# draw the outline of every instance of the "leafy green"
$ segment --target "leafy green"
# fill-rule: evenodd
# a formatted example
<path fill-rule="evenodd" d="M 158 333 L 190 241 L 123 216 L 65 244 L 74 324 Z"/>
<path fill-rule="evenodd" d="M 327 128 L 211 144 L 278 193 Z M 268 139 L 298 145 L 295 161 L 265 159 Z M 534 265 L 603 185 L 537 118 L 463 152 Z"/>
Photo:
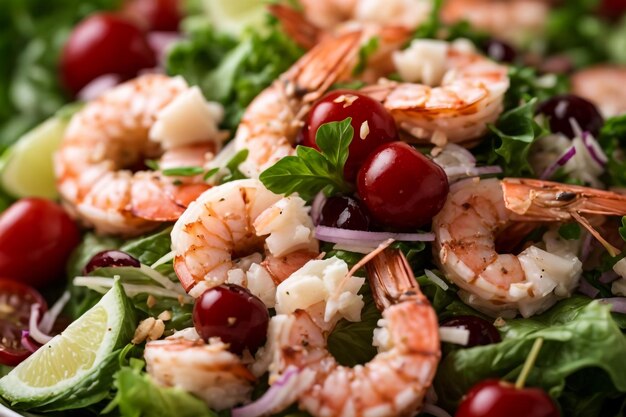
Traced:
<path fill-rule="evenodd" d="M 511 66 L 508 73 L 510 84 L 509 88 L 506 93 L 504 102 L 506 111 L 517 107 L 522 103 L 527 102 L 534 98 L 539 102 L 543 101 L 552 96 L 567 92 L 569 87 L 566 79 L 563 75 L 549 74 L 539 76 L 536 69 L 531 67 L 517 66 Z"/>
<path fill-rule="evenodd" d="M 380 41 L 379 36 L 374 36 L 364 43 L 359 50 L 358 55 L 359 59 L 357 64 L 353 70 L 353 75 L 359 75 L 365 70 L 369 57 L 377 51 L 379 47 Z"/>
<path fill-rule="evenodd" d="M 626 186 L 626 159 L 623 150 L 626 144 L 626 114 L 607 119 L 598 136 L 598 141 L 609 159 L 606 168 L 606 174 L 603 179 L 607 184 L 615 186 Z"/>
<path fill-rule="evenodd" d="M 161 387 L 154 383 L 148 374 L 142 371 L 140 367 L 132 362 L 134 366 L 124 367 L 116 373 L 114 385 L 117 391 L 113 400 L 102 413 L 109 413 L 116 409 L 121 417 L 170 417 L 174 416 L 181 417 L 217 417 L 218 414 L 209 409 L 204 402 L 185 391 L 179 388 L 169 388 Z"/>
<path fill-rule="evenodd" d="M 559 227 L 558 233 L 561 237 L 568 240 L 576 240 L 580 239 L 581 234 L 581 230 L 580 226 L 576 223 L 565 223 Z"/>
<path fill-rule="evenodd" d="M 538 359 L 528 379 L 528 385 L 543 387 L 551 396 L 558 397 L 574 388 L 568 384 L 575 373 L 584 371 L 587 378 L 595 377 L 584 387 L 579 388 L 575 395 L 587 395 L 608 385 L 612 389 L 606 392 L 607 397 L 618 392 L 626 392 L 626 363 L 622 360 L 626 352 L 626 339 L 610 313 L 610 307 L 597 301 L 591 302 L 585 297 L 576 296 L 561 302 L 545 313 L 531 318 L 509 320 L 500 330 L 504 339 L 501 343 L 465 349 L 454 350 L 445 357 L 440 365 L 435 384 L 437 392 L 445 407 L 451 410 L 472 385 L 487 378 L 500 378 L 511 381 L 517 376 L 534 340 L 539 337 L 544 338 L 544 343 Z"/>
<path fill-rule="evenodd" d="M 163 175 L 168 176 L 195 176 L 204 173 L 204 168 L 197 166 L 191 166 L 187 167 L 179 167 L 164 169 L 162 172 Z"/>
<path fill-rule="evenodd" d="M 348 157 L 349 146 L 353 138 L 354 131 L 351 125 L 351 117 L 339 122 L 326 123 L 319 128 L 316 135 L 316 142 L 322 152 L 312 148 L 300 146 L 296 147 L 296 155 L 283 158 L 262 173 L 259 178 L 268 189 L 276 193 L 288 195 L 297 192 L 302 198 L 309 200 L 322 190 L 327 195 L 339 192 L 350 192 L 352 187 L 343 178 L 344 165 Z"/>
<path fill-rule="evenodd" d="M 228 182 L 247 178 L 245 174 L 244 174 L 239 170 L 239 166 L 247 159 L 249 153 L 248 149 L 242 149 L 233 156 L 227 163 L 225 168 L 230 172 L 220 180 L 221 184 Z"/>
<path fill-rule="evenodd" d="M 221 102 L 225 107 L 226 115 L 222 126 L 232 130 L 238 126 L 241 115 L 247 106 L 261 91 L 267 87 L 285 71 L 302 55 L 302 51 L 273 22 L 263 33 L 251 31 L 244 32 L 241 40 L 216 32 L 205 17 L 196 16 L 184 21 L 183 29 L 187 37 L 173 46 L 168 55 L 166 66 L 169 74 L 182 76 L 191 84 L 198 85 L 208 99 Z"/>
<path fill-rule="evenodd" d="M 499 140 L 499 146 L 495 149 L 495 153 L 500 157 L 504 170 L 504 174 L 510 176 L 521 176 L 525 173 L 532 173 L 532 169 L 528 160 L 528 154 L 533 143 L 545 133 L 545 129 L 538 124 L 534 119 L 534 107 L 537 99 L 533 99 L 528 102 L 508 111 L 501 116 L 495 125 L 488 126 L 495 137 L 496 144 Z"/>
<path fill-rule="evenodd" d="M 4 0 L 0 9 L 0 54 L 2 61 L 0 68 L 0 152 L 6 148 L 25 132 L 57 111 L 68 99 L 60 83 L 59 72 L 59 59 L 61 50 L 72 28 L 80 19 L 97 10 L 117 8 L 122 0 L 57 0 L 48 2 L 37 0 Z"/>
<path fill-rule="evenodd" d="M 171 239 L 170 234 L 173 227 L 168 227 L 155 233 L 143 236 L 129 241 L 120 247 L 120 250 L 128 253 L 136 258 L 142 263 L 146 265 L 151 265 L 171 251 Z"/>

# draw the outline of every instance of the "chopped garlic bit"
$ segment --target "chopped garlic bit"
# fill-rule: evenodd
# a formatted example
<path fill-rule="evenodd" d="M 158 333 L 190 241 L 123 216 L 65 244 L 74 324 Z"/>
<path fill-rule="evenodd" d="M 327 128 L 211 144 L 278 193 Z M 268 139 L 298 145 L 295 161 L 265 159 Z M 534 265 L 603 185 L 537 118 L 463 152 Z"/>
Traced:
<path fill-rule="evenodd" d="M 361 140 L 365 140 L 369 134 L 370 132 L 368 121 L 366 120 L 361 124 L 360 129 L 359 136 Z"/>
<path fill-rule="evenodd" d="M 342 94 L 333 100 L 333 102 L 339 104 L 343 103 L 343 108 L 346 108 L 352 105 L 358 98 L 358 96 L 350 94 Z"/>
<path fill-rule="evenodd" d="M 446 72 L 446 64 L 449 45 L 447 42 L 439 40 L 421 39 L 414 39 L 406 50 L 394 52 L 393 57 L 392 56 L 395 67 L 403 80 L 409 82 L 419 82 L 431 86 L 437 86 L 441 84 Z"/>
<path fill-rule="evenodd" d="M 276 310 L 278 314 L 289 314 L 298 309 L 306 309 L 320 302 L 325 302 L 324 321 L 332 322 L 343 317 L 350 321 L 360 321 L 361 310 L 364 304 L 361 295 L 357 294 L 365 279 L 351 276 L 347 280 L 348 266 L 343 260 L 335 257 L 324 260 L 312 260 L 307 263 L 279 285 L 276 292 Z"/>
<path fill-rule="evenodd" d="M 314 235 L 314 226 L 308 212 L 309 211 L 304 200 L 297 196 L 290 196 L 280 200 L 261 213 L 254 222 L 254 226 L 257 236 L 269 235 L 265 242 L 271 254 L 275 256 L 281 256 L 299 250 L 309 250 L 313 252 L 318 252 L 319 244 Z"/>
<path fill-rule="evenodd" d="M 207 101 L 198 87 L 194 86 L 182 93 L 158 113 L 156 120 L 149 133 L 150 140 L 160 143 L 165 150 L 201 142 L 213 141 L 216 145 L 216 151 L 220 148 L 226 136 L 220 131 L 218 126 L 224 116 L 224 109 L 219 103 Z"/>

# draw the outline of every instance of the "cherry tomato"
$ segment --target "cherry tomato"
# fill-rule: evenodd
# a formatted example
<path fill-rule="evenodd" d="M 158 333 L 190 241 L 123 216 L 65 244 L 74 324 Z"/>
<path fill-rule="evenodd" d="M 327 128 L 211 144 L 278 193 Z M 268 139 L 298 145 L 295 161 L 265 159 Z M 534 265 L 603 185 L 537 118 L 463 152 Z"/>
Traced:
<path fill-rule="evenodd" d="M 22 331 L 29 329 L 29 321 L 32 304 L 39 304 L 40 318 L 47 309 L 47 305 L 44 299 L 34 288 L 6 278 L 0 278 L 0 333 L 2 336 L 0 339 L 0 364 L 10 366 L 15 366 L 28 357 L 32 353 L 21 344 Z"/>
<path fill-rule="evenodd" d="M 553 401 L 543 390 L 536 388 L 517 388 L 512 384 L 497 380 L 486 380 L 474 386 L 463 399 L 454 417 L 559 417 L 560 413 Z"/>
<path fill-rule="evenodd" d="M 240 353 L 247 347 L 252 354 L 265 343 L 269 321 L 269 313 L 262 301 L 245 288 L 232 284 L 224 284 L 206 291 L 195 302 L 193 313 L 193 321 L 198 334 L 206 341 L 212 337 L 219 337 L 225 343 L 229 343 L 231 352 Z"/>
<path fill-rule="evenodd" d="M 427 225 L 443 206 L 449 190 L 447 176 L 441 167 L 424 156 L 408 144 L 401 142 L 394 142 L 379 147 L 365 162 L 358 173 L 357 188 L 364 204 L 373 218 L 383 225 L 400 228 L 411 228 Z"/>
<path fill-rule="evenodd" d="M 80 234 L 78 228 L 72 220 L 60 206 L 53 202 L 42 198 L 25 198 L 18 201 L 8 208 L 0 217 L 0 276 L 8 277 L 36 287 L 44 286 L 64 276 L 66 263 L 72 251 L 80 241 Z"/>
<path fill-rule="evenodd" d="M 354 136 L 349 148 L 349 155 L 344 170 L 345 179 L 353 182 L 359 168 L 372 151 L 382 144 L 397 140 L 398 134 L 395 122 L 391 116 L 379 102 L 359 92 L 346 90 L 337 90 L 326 95 L 312 107 L 307 117 L 302 136 L 302 145 L 317 148 L 315 140 L 317 131 L 321 125 L 330 122 L 341 121 L 349 117 L 353 118 L 351 124 L 354 130 Z"/>
<path fill-rule="evenodd" d="M 137 21 L 148 29 L 154 31 L 177 31 L 182 17 L 182 9 L 180 0 L 130 0 L 125 3 L 122 13 Z"/>
<path fill-rule="evenodd" d="M 129 79 L 137 75 L 139 70 L 154 67 L 157 62 L 154 52 L 148 44 L 145 33 L 133 22 L 123 17 L 108 13 L 98 13 L 90 16 L 75 27 L 63 49 L 61 59 L 61 71 L 63 83 L 72 93 L 76 94 L 91 81 L 102 75 L 111 74 L 118 75 L 124 79 Z"/>

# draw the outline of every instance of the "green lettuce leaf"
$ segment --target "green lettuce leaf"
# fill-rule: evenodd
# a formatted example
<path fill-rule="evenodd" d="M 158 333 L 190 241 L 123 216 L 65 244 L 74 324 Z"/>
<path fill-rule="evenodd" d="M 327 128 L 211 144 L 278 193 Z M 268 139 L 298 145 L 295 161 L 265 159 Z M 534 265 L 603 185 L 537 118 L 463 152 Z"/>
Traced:
<path fill-rule="evenodd" d="M 598 141 L 609 159 L 606 168 L 606 175 L 602 178 L 608 185 L 619 186 L 626 186 L 626 159 L 623 150 L 626 145 L 626 115 L 622 115 L 607 119 L 598 136 Z"/>
<path fill-rule="evenodd" d="M 120 250 L 128 253 L 136 258 L 142 263 L 146 265 L 151 265 L 165 255 L 171 252 L 171 239 L 170 234 L 173 227 L 169 227 L 152 234 L 143 236 L 129 241 L 120 247 Z"/>
<path fill-rule="evenodd" d="M 511 382 L 516 378 L 535 339 L 539 337 L 544 338 L 544 344 L 526 385 L 543 387 L 555 399 L 567 393 L 583 397 L 605 392 L 605 399 L 618 396 L 626 391 L 626 339 L 610 312 L 610 307 L 597 301 L 590 303 L 588 298 L 576 296 L 561 302 L 547 312 L 531 318 L 510 320 L 501 329 L 503 341 L 497 344 L 455 350 L 449 353 L 441 362 L 434 386 L 445 408 L 453 409 L 464 394 L 477 382 L 490 378 L 500 378 Z M 588 378 L 590 382 L 576 389 L 572 379 L 580 372 L 583 378 Z M 572 410 L 564 415 L 574 415 Z"/>
<path fill-rule="evenodd" d="M 179 388 L 172 388 L 160 387 L 152 381 L 149 375 L 141 371 L 137 365 L 133 367 L 124 367 L 116 373 L 114 385 L 117 391 L 114 399 L 103 412 L 108 414 L 114 410 L 122 417 L 217 417 L 218 414 L 209 409 L 204 402 L 185 391 Z"/>
<path fill-rule="evenodd" d="M 236 128 L 243 112 L 252 99 L 268 86 L 285 71 L 302 55 L 303 51 L 279 29 L 277 24 L 269 24 L 267 29 L 262 32 L 246 31 L 239 40 L 227 35 L 215 32 L 206 18 L 196 16 L 185 20 L 183 27 L 187 37 L 173 46 L 168 55 L 166 67 L 169 74 L 183 76 L 190 84 L 199 85 L 208 99 L 218 101 L 224 105 L 226 113 L 223 127 L 230 129 Z"/>

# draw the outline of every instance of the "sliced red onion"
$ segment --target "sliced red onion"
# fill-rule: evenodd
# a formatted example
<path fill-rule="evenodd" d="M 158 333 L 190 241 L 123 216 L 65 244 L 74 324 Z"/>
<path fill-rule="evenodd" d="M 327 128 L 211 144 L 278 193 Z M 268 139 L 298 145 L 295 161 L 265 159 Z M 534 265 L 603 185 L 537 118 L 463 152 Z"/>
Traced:
<path fill-rule="evenodd" d="M 600 167 L 604 167 L 608 161 L 608 157 L 603 151 L 595 138 L 588 132 L 582 132 L 581 137 L 583 144 L 591 157 Z"/>
<path fill-rule="evenodd" d="M 612 270 L 608 270 L 600 275 L 598 281 L 603 284 L 608 284 L 620 278 L 620 277 L 616 272 Z"/>
<path fill-rule="evenodd" d="M 591 253 L 593 247 L 594 241 L 593 235 L 589 233 L 587 233 L 583 241 L 581 252 L 580 260 L 584 263 L 588 258 Z"/>
<path fill-rule="evenodd" d="M 50 341 L 52 337 L 44 333 L 39 327 L 40 306 L 37 302 L 31 306 L 31 312 L 29 320 L 29 334 L 32 339 L 40 344 L 44 344 Z"/>
<path fill-rule="evenodd" d="M 311 210 L 310 215 L 312 219 L 314 225 L 318 225 L 321 217 L 321 211 L 327 198 L 326 197 L 323 192 L 319 192 L 314 199 L 311 206 Z"/>
<path fill-rule="evenodd" d="M 122 80 L 120 76 L 116 74 L 105 74 L 93 80 L 80 90 L 77 96 L 78 99 L 84 101 L 91 101 L 96 99 L 103 94 L 103 93 L 119 84 Z"/>
<path fill-rule="evenodd" d="M 63 294 L 47 312 L 45 312 L 39 325 L 39 327 L 43 333 L 50 333 L 60 313 L 70 299 L 70 295 L 69 291 L 65 291 Z"/>
<path fill-rule="evenodd" d="M 578 291 L 583 294 L 593 299 L 597 297 L 599 293 L 599 290 L 590 284 L 586 279 L 582 278 L 580 281 Z"/>
<path fill-rule="evenodd" d="M 147 38 L 148 42 L 150 46 L 154 51 L 157 57 L 160 67 L 164 67 L 168 49 L 172 44 L 184 38 L 177 32 L 171 32 L 155 31 L 148 33 Z"/>
<path fill-rule="evenodd" d="M 540 175 L 540 179 L 545 180 L 549 179 L 556 172 L 558 168 L 564 166 L 576 153 L 576 148 L 573 146 L 571 146 L 552 164 L 546 168 L 542 174 Z"/>
<path fill-rule="evenodd" d="M 617 313 L 626 314 L 626 297 L 611 297 L 613 298 L 608 298 L 600 299 L 600 302 L 611 305 L 611 310 L 612 312 Z"/>
<path fill-rule="evenodd" d="M 460 166 L 456 167 L 449 167 L 443 169 L 448 177 L 460 176 L 464 176 L 471 177 L 485 175 L 502 173 L 502 167 L 495 165 L 494 166 L 472 167 L 464 167 Z"/>
<path fill-rule="evenodd" d="M 298 376 L 300 372 L 295 366 L 289 366 L 284 373 L 265 393 L 265 394 L 255 401 L 242 407 L 234 408 L 231 413 L 231 417 L 256 417 L 270 414 L 275 411 L 275 407 L 282 405 L 282 402 L 286 396 L 290 395 L 293 388 L 290 383 L 293 378 Z"/>
<path fill-rule="evenodd" d="M 425 403 L 422 409 L 422 412 L 427 413 L 435 417 L 452 417 L 449 413 L 442 408 L 430 403 Z"/>
<path fill-rule="evenodd" d="M 39 344 L 32 340 L 30 336 L 30 332 L 27 330 L 22 330 L 21 338 L 21 342 L 22 346 L 32 353 L 39 349 L 42 345 Z"/>
<path fill-rule="evenodd" d="M 443 149 L 441 153 L 449 155 L 454 158 L 461 163 L 466 162 L 471 164 L 475 164 L 476 160 L 473 154 L 467 149 L 459 145 L 452 143 L 448 143 Z"/>
<path fill-rule="evenodd" d="M 345 245 L 350 245 L 362 247 L 376 247 L 383 242 L 389 239 L 392 239 L 397 241 L 418 242 L 434 241 L 435 237 L 433 233 L 403 233 L 375 232 L 350 230 L 318 225 L 315 230 L 316 238 L 323 241 Z"/>

